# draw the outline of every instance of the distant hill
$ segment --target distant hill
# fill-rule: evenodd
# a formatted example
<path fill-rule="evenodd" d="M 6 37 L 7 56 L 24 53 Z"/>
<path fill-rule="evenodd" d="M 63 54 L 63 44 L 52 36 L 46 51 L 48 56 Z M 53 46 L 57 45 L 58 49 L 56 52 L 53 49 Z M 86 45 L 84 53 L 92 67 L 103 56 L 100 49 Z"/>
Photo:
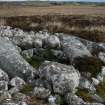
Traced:
<path fill-rule="evenodd" d="M 48 6 L 52 4 L 48 1 L 18 1 L 20 2 L 16 1 L 8 2 L 9 1 L 3 2 L 5 1 L 0 1 L 0 5 L 22 5 L 26 6 L 24 5 L 28 6 L 26 5 L 31 6 Z"/>
<path fill-rule="evenodd" d="M 66 1 L 58 1 L 60 2 L 56 1 L 19 1 L 21 2 L 16 1 L 8 2 L 9 1 L 3 2 L 5 1 L 0 1 L 0 5 L 22 5 L 26 6 L 24 5 L 29 6 L 45 6 L 58 5 L 85 5 L 98 6 L 105 6 L 105 2 L 80 2 Z"/>

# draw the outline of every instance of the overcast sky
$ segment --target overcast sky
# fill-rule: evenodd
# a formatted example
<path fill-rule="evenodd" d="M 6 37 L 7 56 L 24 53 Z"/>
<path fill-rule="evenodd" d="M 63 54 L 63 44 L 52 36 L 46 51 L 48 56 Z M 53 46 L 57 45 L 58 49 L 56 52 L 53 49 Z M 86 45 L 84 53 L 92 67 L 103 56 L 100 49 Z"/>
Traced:
<path fill-rule="evenodd" d="M 89 1 L 89 2 L 105 2 L 105 0 L 50 0 L 50 1 Z M 0 0 L 0 1 L 25 1 L 25 0 Z M 47 1 L 47 0 L 42 0 L 42 1 Z M 34 1 L 34 0 L 33 1 Z M 41 1 L 41 0 L 40 0 Z"/>

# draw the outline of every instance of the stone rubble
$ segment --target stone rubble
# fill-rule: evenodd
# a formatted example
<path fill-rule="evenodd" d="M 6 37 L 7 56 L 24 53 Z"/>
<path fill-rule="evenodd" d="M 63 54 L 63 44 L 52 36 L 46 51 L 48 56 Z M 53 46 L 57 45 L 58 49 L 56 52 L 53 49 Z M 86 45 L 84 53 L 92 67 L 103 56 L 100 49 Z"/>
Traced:
<path fill-rule="evenodd" d="M 29 103 L 33 98 L 34 97 L 37 104 L 36 98 L 44 103 L 39 105 L 56 105 L 57 100 L 56 95 L 60 96 L 62 101 L 66 103 L 65 105 L 104 105 L 105 101 L 102 97 L 97 94 L 96 95 L 97 88 L 100 84 L 100 83 L 104 81 L 105 75 L 105 65 L 103 65 L 101 70 L 100 71 L 95 77 L 89 72 L 81 72 L 79 71 L 74 67 L 75 63 L 75 59 L 79 57 L 83 57 L 87 56 L 90 57 L 94 56 L 101 60 L 104 64 L 105 62 L 105 43 L 97 43 L 89 41 L 73 36 L 60 33 L 51 34 L 46 31 L 41 31 L 36 33 L 32 31 L 30 32 L 25 32 L 22 30 L 17 28 L 13 28 L 9 26 L 0 26 L 0 105 L 30 105 Z M 49 57 L 51 61 L 44 61 L 37 70 L 33 67 L 25 60 L 30 59 L 33 57 L 40 57 L 44 59 L 45 60 L 49 60 Z M 92 101 L 93 102 L 85 102 L 84 99 L 76 94 L 80 88 L 81 89 L 88 91 L 89 94 L 90 92 L 90 97 Z M 25 88 L 23 88 L 27 85 L 29 85 Z M 22 89 L 24 89 L 24 93 L 23 91 Z M 54 59 L 51 58 L 54 57 Z"/>

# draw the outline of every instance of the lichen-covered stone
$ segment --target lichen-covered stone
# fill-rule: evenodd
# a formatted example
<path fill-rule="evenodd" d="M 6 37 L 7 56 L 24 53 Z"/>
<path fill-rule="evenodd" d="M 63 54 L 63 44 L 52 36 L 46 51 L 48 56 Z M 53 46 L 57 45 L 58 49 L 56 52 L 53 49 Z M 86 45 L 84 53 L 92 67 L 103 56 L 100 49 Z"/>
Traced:
<path fill-rule="evenodd" d="M 8 82 L 9 80 L 8 74 L 1 69 L 0 70 L 0 81 L 2 81 L 3 80 Z"/>
<path fill-rule="evenodd" d="M 21 53 L 24 58 L 27 59 L 31 59 L 29 58 L 33 57 L 33 49 L 30 49 L 22 51 L 22 53 Z"/>
<path fill-rule="evenodd" d="M 22 87 L 26 84 L 24 80 L 19 77 L 15 77 L 11 79 L 10 84 L 10 85 L 19 89 L 24 88 Z"/>
<path fill-rule="evenodd" d="M 48 85 L 49 83 L 52 88 L 52 92 L 53 91 L 55 92 L 53 93 L 64 94 L 67 92 L 74 92 L 75 88 L 78 87 L 79 83 L 80 75 L 78 71 L 72 66 L 69 66 L 55 62 L 46 61 L 46 62 L 41 65 L 38 72 L 39 72 L 39 75 L 42 80 L 43 80 L 43 79 L 47 81 Z"/>
<path fill-rule="evenodd" d="M 11 77 L 18 76 L 24 79 L 26 79 L 31 76 L 32 76 L 34 68 L 24 60 L 16 48 L 12 43 L 12 42 L 4 38 L 1 38 L 0 36 L 0 67 Z"/>
<path fill-rule="evenodd" d="M 42 87 L 35 87 L 33 91 L 33 95 L 38 98 L 45 99 L 46 99 L 50 96 L 51 92 L 49 90 Z"/>
<path fill-rule="evenodd" d="M 65 35 L 66 36 L 61 36 L 60 40 L 61 38 L 61 41 L 62 47 L 65 54 L 68 58 L 68 60 L 69 58 L 72 62 L 74 58 L 79 57 L 87 56 L 91 56 L 91 54 L 85 45 L 77 38 L 73 36 L 69 36 Z"/>
<path fill-rule="evenodd" d="M 59 48 L 60 46 L 60 41 L 58 37 L 54 35 L 49 36 L 46 40 L 46 46 L 47 46 L 51 48 Z"/>

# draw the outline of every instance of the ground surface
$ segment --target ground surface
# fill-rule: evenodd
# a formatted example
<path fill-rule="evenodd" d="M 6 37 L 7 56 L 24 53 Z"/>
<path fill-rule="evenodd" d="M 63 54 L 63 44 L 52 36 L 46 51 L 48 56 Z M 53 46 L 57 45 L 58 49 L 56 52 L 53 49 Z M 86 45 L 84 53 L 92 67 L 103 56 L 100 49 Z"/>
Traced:
<path fill-rule="evenodd" d="M 104 15 L 105 13 L 105 7 L 97 6 L 52 6 L 42 7 L 26 6 L 0 6 L 0 16 L 2 17 L 17 16 L 25 16 L 38 15 L 42 15 L 51 14 L 58 13 L 56 14 L 60 13 L 58 14 L 73 15 L 71 14 L 75 15 L 79 14 L 80 16 L 80 14 L 85 15 L 83 14 L 88 15 Z"/>

